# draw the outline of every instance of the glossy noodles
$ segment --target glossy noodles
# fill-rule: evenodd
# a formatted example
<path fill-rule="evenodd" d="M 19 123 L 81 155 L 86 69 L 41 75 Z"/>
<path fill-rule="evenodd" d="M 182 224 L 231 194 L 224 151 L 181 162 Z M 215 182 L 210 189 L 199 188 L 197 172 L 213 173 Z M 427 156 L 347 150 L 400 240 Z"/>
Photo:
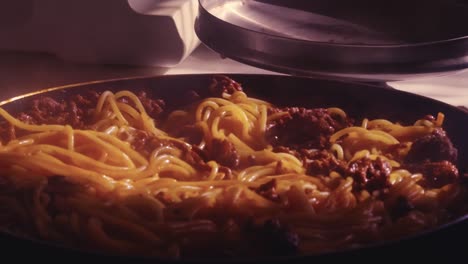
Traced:
<path fill-rule="evenodd" d="M 444 114 L 422 117 L 413 124 L 400 124 L 391 120 L 375 119 L 352 120 L 343 108 L 324 108 L 278 107 L 266 101 L 251 97 L 232 79 L 217 76 L 204 95 L 192 92 L 189 99 L 174 107 L 156 97 L 128 91 L 84 92 L 66 100 L 43 97 L 37 99 L 23 113 L 9 113 L 1 108 L 0 183 L 0 226 L 13 232 L 74 247 L 121 254 L 172 257 L 192 257 L 280 255 L 319 253 L 349 248 L 402 237 L 435 227 L 465 212 L 466 188 L 456 167 L 457 151 L 443 128 Z"/>

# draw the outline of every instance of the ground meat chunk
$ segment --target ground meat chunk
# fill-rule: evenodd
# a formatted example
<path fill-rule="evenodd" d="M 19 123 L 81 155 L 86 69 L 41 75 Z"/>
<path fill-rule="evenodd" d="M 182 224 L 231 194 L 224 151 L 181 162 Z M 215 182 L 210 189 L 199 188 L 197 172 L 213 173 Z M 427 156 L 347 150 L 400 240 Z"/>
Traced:
<path fill-rule="evenodd" d="M 446 160 L 452 162 L 456 162 L 458 153 L 456 148 L 453 145 L 451 141 L 447 136 L 445 132 L 441 129 L 436 129 L 433 133 L 416 140 L 412 145 L 405 159 L 405 162 L 410 163 L 415 163 L 422 162 L 426 161 L 435 162 Z"/>
<path fill-rule="evenodd" d="M 158 119 L 160 115 L 163 111 L 165 106 L 165 102 L 161 99 L 157 99 L 149 98 L 146 92 L 145 91 L 141 91 L 138 93 L 138 97 L 146 111 L 149 116 L 155 119 Z"/>
<path fill-rule="evenodd" d="M 30 124 L 36 124 L 37 121 L 32 117 L 29 115 L 25 113 L 20 113 L 17 117 L 17 119 L 25 123 Z"/>
<path fill-rule="evenodd" d="M 391 172 L 391 165 L 386 161 L 378 157 L 375 161 L 368 158 L 362 158 L 350 163 L 347 169 L 346 174 L 354 178 L 354 187 L 356 190 L 360 190 L 364 189 L 370 192 L 384 188 L 389 185 L 388 177 Z"/>
<path fill-rule="evenodd" d="M 23 122 L 30 124 L 50 124 L 71 125 L 73 128 L 80 129 L 84 128 L 93 122 L 93 110 L 97 103 L 100 94 L 90 89 L 79 94 L 67 95 L 64 94 L 57 96 L 58 99 L 50 97 L 42 96 L 32 100 L 30 104 L 30 108 L 18 114 L 17 118 Z"/>
<path fill-rule="evenodd" d="M 94 107 L 96 105 L 100 95 L 101 94 L 93 90 L 88 90 L 80 94 L 72 95 L 70 100 L 75 102 L 79 107 L 86 108 Z"/>
<path fill-rule="evenodd" d="M 345 161 L 339 160 L 328 150 L 317 150 L 301 149 L 297 150 L 291 149 L 287 147 L 281 146 L 273 148 L 274 152 L 281 152 L 288 153 L 295 156 L 302 161 L 307 174 L 312 176 L 323 175 L 329 175 L 333 171 L 337 172 L 343 175 L 346 171 L 347 165 Z"/>
<path fill-rule="evenodd" d="M 33 101 L 31 110 L 25 113 L 29 115 L 35 120 L 35 123 L 56 124 L 67 124 L 79 129 L 84 128 L 93 122 L 93 111 L 101 94 L 92 90 L 86 90 L 79 94 L 57 96 L 57 99 L 49 97 L 42 97 Z"/>
<path fill-rule="evenodd" d="M 323 149 L 329 147 L 329 137 L 337 131 L 350 125 L 349 119 L 344 121 L 342 117 L 330 115 L 327 109 L 318 108 L 314 109 L 308 109 L 304 108 L 292 107 L 293 108 L 276 109 L 272 109 L 271 112 L 288 112 L 288 114 L 276 120 L 269 124 L 266 134 L 267 140 L 274 146 L 285 146 L 294 149 L 311 149 L 316 148 Z"/>
<path fill-rule="evenodd" d="M 209 88 L 211 95 L 211 96 L 220 97 L 224 94 L 222 93 L 232 94 L 237 91 L 242 91 L 242 88 L 240 84 L 226 76 L 220 75 L 214 77 L 211 84 Z"/>
<path fill-rule="evenodd" d="M 194 167 L 197 171 L 201 171 L 210 172 L 212 168 L 207 164 L 208 158 L 205 156 L 208 154 L 196 146 L 192 146 L 191 148 L 183 148 L 183 150 L 182 159 Z M 222 166 L 221 165 L 218 169 L 219 174 L 220 173 L 224 173 L 225 175 L 225 179 L 233 177 L 232 176 L 232 172 L 229 168 Z"/>
<path fill-rule="evenodd" d="M 100 95 L 101 94 L 97 92 L 92 90 L 88 90 L 82 94 L 73 95 L 69 100 L 65 100 L 69 102 L 69 108 L 71 112 L 71 116 L 73 121 L 75 122 L 70 124 L 75 128 L 84 128 L 90 125 L 94 122 L 94 110 L 97 104 Z"/>
<path fill-rule="evenodd" d="M 214 139 L 211 143 L 209 154 L 209 158 L 216 161 L 222 165 L 230 168 L 234 168 L 238 166 L 240 161 L 240 157 L 236 149 L 232 143 L 226 140 Z"/>
<path fill-rule="evenodd" d="M 145 150 L 145 152 L 149 153 L 154 150 L 157 146 L 153 144 L 150 145 L 151 137 L 149 133 L 145 131 L 141 130 L 135 130 L 131 139 L 133 140 L 129 140 L 130 145 L 131 144 L 132 148 L 141 153 Z"/>
<path fill-rule="evenodd" d="M 317 175 L 329 175 L 331 171 L 337 172 L 343 175 L 346 169 L 346 162 L 339 160 L 330 152 L 325 150 L 317 151 L 308 151 L 304 149 L 299 152 L 302 154 L 304 166 L 308 175 L 316 176 Z"/>
<path fill-rule="evenodd" d="M 276 185 L 276 179 L 273 179 L 265 183 L 254 189 L 255 192 L 269 200 L 276 202 L 277 202 L 281 199 L 276 191 L 277 186 Z"/>
<path fill-rule="evenodd" d="M 184 151 L 189 148 L 184 144 L 177 141 L 162 139 L 155 136 L 150 133 L 143 130 L 134 130 L 131 134 L 127 135 L 121 134 L 120 138 L 130 143 L 133 149 L 147 156 L 151 154 L 155 150 L 162 147 L 166 146 L 175 147 Z"/>
<path fill-rule="evenodd" d="M 459 173 L 457 167 L 449 161 L 440 161 L 438 162 L 427 162 L 416 164 L 407 164 L 406 167 L 410 172 L 415 173 L 419 173 L 423 174 L 424 178 L 424 185 L 431 188 L 439 188 L 447 184 L 455 182 L 459 177 Z"/>
<path fill-rule="evenodd" d="M 50 97 L 40 97 L 39 99 L 33 100 L 31 112 L 28 114 L 31 116 L 39 123 L 48 124 L 54 123 L 58 124 L 62 124 L 66 121 L 66 117 L 62 114 L 65 112 L 66 106 L 65 102 L 60 103 Z"/>
<path fill-rule="evenodd" d="M 94 123 L 94 111 L 101 93 L 91 90 L 86 90 L 78 94 L 72 94 L 68 95 L 64 92 L 55 98 L 45 96 L 41 96 L 33 99 L 28 103 L 29 108 L 22 112 L 17 114 L 16 117 L 23 122 L 30 124 L 49 124 L 70 125 L 75 129 L 86 129 Z M 148 114 L 154 118 L 158 118 L 162 112 L 164 107 L 164 101 L 157 99 L 148 98 L 146 93 L 143 91 L 137 94 L 140 100 Z M 0 120 L 0 139 L 4 143 L 21 136 L 21 131 L 16 129 L 4 120 Z M 122 98 L 118 100 L 128 104 L 130 102 L 126 98 Z"/>

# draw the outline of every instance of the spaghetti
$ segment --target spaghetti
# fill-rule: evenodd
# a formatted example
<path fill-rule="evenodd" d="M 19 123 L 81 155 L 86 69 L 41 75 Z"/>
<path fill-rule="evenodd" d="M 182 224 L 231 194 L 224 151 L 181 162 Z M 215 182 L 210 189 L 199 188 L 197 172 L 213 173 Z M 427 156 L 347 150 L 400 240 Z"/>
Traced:
<path fill-rule="evenodd" d="M 66 106 L 62 108 L 66 118 L 43 122 L 44 112 L 37 112 L 51 107 L 51 99 L 29 111 L 15 115 L 0 108 L 4 139 L 0 147 L 0 225 L 5 229 L 75 247 L 121 254 L 173 257 L 209 256 L 235 256 L 318 253 L 353 247 L 389 239 L 394 239 L 431 228 L 462 212 L 462 203 L 467 193 L 454 166 L 456 151 L 442 128 L 444 116 L 440 114 L 435 118 L 423 118 L 408 126 L 381 119 L 353 123 L 341 108 L 317 109 L 279 108 L 265 101 L 249 97 L 236 82 L 221 76 L 210 89 L 221 85 L 221 92 L 195 100 L 168 113 L 163 112 L 156 116 L 148 113 L 148 106 L 157 102 L 128 91 L 104 92 L 82 105 L 76 122 L 70 122 Z"/>

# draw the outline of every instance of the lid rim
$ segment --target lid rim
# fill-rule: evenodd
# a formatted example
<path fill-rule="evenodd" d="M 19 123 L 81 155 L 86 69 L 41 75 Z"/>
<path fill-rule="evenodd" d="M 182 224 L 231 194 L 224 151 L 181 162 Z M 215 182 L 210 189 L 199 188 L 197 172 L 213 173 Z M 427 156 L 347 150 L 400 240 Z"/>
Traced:
<path fill-rule="evenodd" d="M 411 48 L 415 47 L 430 46 L 452 42 L 468 41 L 468 35 L 444 39 L 435 40 L 423 42 L 415 42 L 407 44 L 351 44 L 331 42 L 314 41 L 294 38 L 290 38 L 278 35 L 275 35 L 267 32 L 263 32 L 251 29 L 233 24 L 229 24 L 234 28 L 251 32 L 257 34 L 279 39 L 286 41 L 304 42 L 305 43 L 321 45 L 341 47 L 349 47 L 354 48 L 358 47 L 367 48 L 400 48 L 407 47 Z M 203 10 L 208 15 L 217 20 L 221 22 L 228 23 L 213 15 L 203 4 L 204 0 L 198 0 L 200 12 Z"/>
<path fill-rule="evenodd" d="M 219 18 L 212 14 L 203 4 L 207 0 L 200 0 L 199 13 L 195 25 L 195 31 L 201 41 L 209 47 L 222 55 L 246 64 L 278 72 L 297 75 L 334 75 L 338 74 L 361 75 L 384 74 L 403 75 L 398 80 L 403 79 L 412 74 L 449 72 L 468 68 L 468 36 L 458 37 L 452 39 L 419 43 L 387 45 L 361 45 L 319 42 L 288 38 L 254 30 L 230 23 Z M 355 79 L 382 79 L 370 76 L 361 77 L 357 75 Z"/>

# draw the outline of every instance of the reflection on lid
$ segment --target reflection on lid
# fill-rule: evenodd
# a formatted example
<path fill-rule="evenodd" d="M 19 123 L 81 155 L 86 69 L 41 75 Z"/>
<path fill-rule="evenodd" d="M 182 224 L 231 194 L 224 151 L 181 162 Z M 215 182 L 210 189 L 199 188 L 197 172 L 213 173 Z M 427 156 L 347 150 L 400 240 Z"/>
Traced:
<path fill-rule="evenodd" d="M 332 42 L 346 44 L 397 44 L 401 42 L 386 35 L 364 26 L 349 22 L 343 19 L 336 19 L 332 17 L 311 12 L 282 6 L 252 1 L 242 1 L 230 1 L 211 10 L 212 14 L 223 20 L 238 26 L 257 31 L 273 35 L 284 37 L 310 41 L 325 42 Z"/>

